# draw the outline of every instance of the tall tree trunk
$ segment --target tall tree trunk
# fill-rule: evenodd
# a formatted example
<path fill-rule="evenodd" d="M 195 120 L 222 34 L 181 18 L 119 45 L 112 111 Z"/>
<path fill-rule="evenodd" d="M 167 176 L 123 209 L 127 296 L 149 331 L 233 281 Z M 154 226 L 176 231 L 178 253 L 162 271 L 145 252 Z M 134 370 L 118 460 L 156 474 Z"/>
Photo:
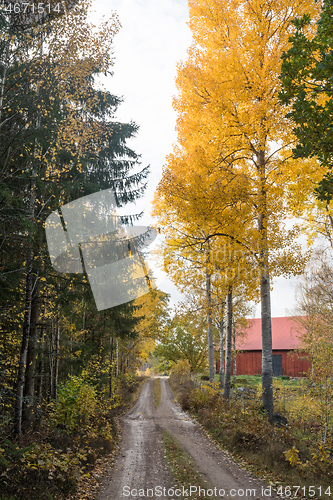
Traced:
<path fill-rule="evenodd" d="M 236 371 L 237 369 L 237 364 L 236 341 L 236 330 L 234 325 L 233 328 L 233 383 L 236 383 L 236 379 L 237 375 Z"/>
<path fill-rule="evenodd" d="M 210 382 L 214 382 L 214 377 L 215 373 L 214 366 L 214 351 L 213 338 L 212 315 L 211 292 L 211 275 L 206 271 L 206 286 L 207 308 L 207 314 L 208 336 L 208 346 L 209 368 L 209 376 Z"/>
<path fill-rule="evenodd" d="M 54 400 L 57 400 L 58 391 L 58 387 L 59 365 L 59 358 L 60 336 L 60 320 L 59 311 L 56 318 L 55 343 L 55 349 L 54 370 L 53 391 L 53 396 Z"/>
<path fill-rule="evenodd" d="M 230 389 L 231 367 L 232 341 L 232 321 L 233 317 L 232 302 L 232 287 L 230 284 L 228 288 L 227 301 L 227 325 L 226 336 L 225 359 L 225 369 L 224 392 L 224 398 L 228 400 L 230 399 Z"/>
<path fill-rule="evenodd" d="M 36 400 L 40 404 L 42 401 L 43 392 L 44 372 L 44 358 L 45 360 L 44 351 L 44 335 L 46 327 L 46 321 L 48 310 L 48 292 L 47 287 L 44 292 L 43 298 L 43 302 L 41 322 L 41 327 L 39 336 L 38 340 L 37 361 L 37 377 Z"/>
<path fill-rule="evenodd" d="M 222 390 L 224 383 L 224 303 L 222 303 L 221 310 L 221 314 L 219 324 L 219 329 L 220 351 L 220 361 L 219 380 L 219 385 Z"/>
<path fill-rule="evenodd" d="M 119 375 L 119 341 L 117 338 L 116 343 L 116 377 L 120 376 Z"/>
<path fill-rule="evenodd" d="M 273 400 L 273 385 L 272 362 L 272 345 L 271 322 L 270 286 L 269 276 L 268 273 L 261 278 L 261 309 L 262 331 L 262 372 L 263 404 L 264 409 L 266 409 L 271 419 L 274 411 Z"/>
<path fill-rule="evenodd" d="M 9 68 L 9 52 L 10 38 L 9 36 L 6 45 L 5 54 L 3 54 L 3 72 L 1 76 L 0 91 L 0 130 L 2 125 L 1 120 L 2 118 L 3 100 L 5 92 L 5 87 L 7 75 L 7 72 Z"/>
<path fill-rule="evenodd" d="M 48 399 L 50 403 L 53 395 L 54 368 L 55 346 L 55 330 L 54 317 L 52 317 L 50 333 L 49 337 L 48 335 L 49 340 L 48 347 L 49 369 L 49 378 Z"/>
<path fill-rule="evenodd" d="M 14 428 L 14 433 L 20 436 L 22 433 L 22 421 L 23 395 L 25 380 L 25 369 L 26 365 L 30 331 L 31 318 L 32 296 L 33 291 L 32 286 L 32 278 L 34 254 L 34 243 L 33 245 L 34 230 L 33 226 L 35 217 L 36 189 L 37 167 L 36 169 L 37 159 L 37 139 L 35 145 L 35 154 L 32 159 L 31 170 L 31 180 L 29 196 L 29 203 L 28 216 L 30 220 L 29 239 L 27 244 L 26 265 L 27 274 L 26 275 L 26 284 L 25 307 L 23 327 L 21 349 L 19 363 L 17 382 L 17 387 L 15 405 Z M 36 127 L 38 130 L 41 125 L 41 115 L 39 111 L 37 116 Z M 41 42 L 40 55 L 42 56 L 43 48 Z M 37 97 L 39 93 L 39 88 L 37 88 Z"/>
<path fill-rule="evenodd" d="M 40 308 L 40 299 L 39 295 L 40 289 L 40 281 L 38 280 L 35 287 L 31 307 L 31 316 L 29 338 L 27 356 L 25 375 L 25 382 L 23 394 L 25 402 L 22 413 L 22 422 L 30 425 L 32 421 L 35 395 L 36 364 L 37 331 L 37 324 Z"/>
<path fill-rule="evenodd" d="M 32 294 L 32 266 L 33 260 L 32 249 L 29 249 L 28 252 L 26 266 L 27 271 L 26 274 L 26 290 L 25 307 L 23 327 L 21 347 L 18 370 L 16 396 L 15 405 L 14 428 L 14 432 L 17 436 L 22 434 L 22 419 L 23 395 L 25 380 L 25 371 L 29 341 L 31 316 Z"/>
<path fill-rule="evenodd" d="M 25 382 L 25 373 L 30 333 L 31 317 L 32 301 L 33 287 L 32 283 L 33 263 L 34 256 L 33 251 L 33 229 L 31 228 L 29 232 L 29 239 L 27 247 L 26 262 L 26 280 L 25 303 L 24 317 L 21 348 L 18 371 L 16 396 L 15 405 L 14 428 L 14 432 L 17 436 L 22 434 L 22 421 L 23 399 L 23 394 Z M 34 166 L 32 169 L 32 174 L 29 205 L 29 216 L 31 224 L 33 224 L 35 214 L 36 184 L 36 174 Z"/>
<path fill-rule="evenodd" d="M 44 352 L 43 354 L 44 346 L 43 338 L 44 336 L 44 326 L 43 324 L 40 334 L 39 341 L 40 351 L 38 354 L 38 359 L 37 378 L 36 399 L 40 404 L 42 400 L 43 391 L 44 371 Z"/>
<path fill-rule="evenodd" d="M 109 380 L 109 394 L 110 398 L 111 398 L 113 394 L 112 390 L 113 372 L 113 352 L 114 338 L 112 334 L 111 333 L 110 339 L 110 343 L 111 347 L 110 352 L 110 361 Z"/>
<path fill-rule="evenodd" d="M 260 151 L 257 155 L 260 178 L 260 201 L 259 205 L 260 209 L 258 219 L 258 228 L 260 236 L 259 241 L 260 265 L 261 314 L 262 328 L 262 384 L 263 392 L 262 399 L 264 408 L 268 413 L 270 419 L 274 413 L 273 396 L 272 361 L 272 344 L 271 321 L 270 281 L 268 255 L 267 226 L 268 222 L 267 217 L 267 200 L 265 170 L 265 155 L 264 151 Z"/>

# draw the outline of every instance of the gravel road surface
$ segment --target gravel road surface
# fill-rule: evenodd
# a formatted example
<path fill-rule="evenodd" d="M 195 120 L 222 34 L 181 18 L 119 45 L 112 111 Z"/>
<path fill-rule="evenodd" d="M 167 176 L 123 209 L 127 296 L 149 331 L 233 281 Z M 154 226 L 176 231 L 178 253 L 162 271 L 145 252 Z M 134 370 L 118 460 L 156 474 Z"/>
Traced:
<path fill-rule="evenodd" d="M 191 490 L 183 488 L 183 485 L 176 485 L 164 458 L 162 439 L 162 429 L 169 431 L 183 446 L 196 463 L 198 469 L 207 483 L 206 494 L 216 498 L 228 498 L 237 500 L 244 499 L 282 499 L 271 491 L 265 483 L 255 478 L 235 463 L 208 438 L 199 426 L 187 413 L 182 411 L 179 405 L 175 402 L 166 379 L 161 378 L 161 403 L 156 410 L 152 391 L 153 379 L 148 380 L 143 386 L 138 401 L 129 413 L 123 418 L 123 435 L 119 455 L 112 469 L 108 478 L 104 483 L 97 500 L 153 499 L 172 500 L 187 498 L 193 500 L 203 498 L 204 494 L 194 483 Z"/>

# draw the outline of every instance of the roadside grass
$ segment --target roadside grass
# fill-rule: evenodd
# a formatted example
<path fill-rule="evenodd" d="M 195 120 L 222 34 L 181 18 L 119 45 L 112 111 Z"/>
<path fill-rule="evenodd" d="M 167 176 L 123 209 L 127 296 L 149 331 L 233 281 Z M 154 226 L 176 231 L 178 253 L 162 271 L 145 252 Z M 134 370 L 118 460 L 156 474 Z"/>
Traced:
<path fill-rule="evenodd" d="M 199 500 L 199 498 L 205 500 L 217 500 L 213 495 L 203 495 L 203 489 L 205 493 L 211 489 L 207 482 L 198 471 L 193 460 L 176 438 L 167 431 L 163 429 L 163 440 L 165 456 L 168 464 L 172 471 L 173 476 L 178 488 L 183 488 L 189 492 L 192 485 L 191 499 L 195 500 Z M 195 486 L 198 490 L 194 490 Z"/>
<path fill-rule="evenodd" d="M 124 401 L 130 408 L 135 404 L 139 397 L 141 392 L 142 386 L 142 385 L 150 378 L 144 375 L 140 376 L 140 375 L 135 376 L 136 382 L 133 389 L 125 391 L 127 395 L 127 397 L 123 394 Z M 125 410 L 122 412 L 125 413 Z"/>
<path fill-rule="evenodd" d="M 168 380 L 170 387 L 174 397 L 179 401 L 183 394 L 188 393 L 192 391 L 197 387 L 194 381 L 186 374 L 177 374 L 177 376 L 171 375 Z"/>
<path fill-rule="evenodd" d="M 318 427 L 316 417 L 319 405 L 306 394 L 301 397 L 299 384 L 291 387 L 286 386 L 284 380 L 274 380 L 275 411 L 288 416 L 288 425 L 271 425 L 261 404 L 261 388 L 259 383 L 257 387 L 242 385 L 247 389 L 238 393 L 236 389 L 230 402 L 224 402 L 221 391 L 206 386 L 201 391 L 197 388 L 191 391 L 188 387 L 189 383 L 184 376 L 181 385 L 178 377 L 170 376 L 169 383 L 183 409 L 190 412 L 206 430 L 211 437 L 237 460 L 254 474 L 262 477 L 276 488 L 297 485 L 306 489 L 301 492 L 310 498 L 330 499 L 333 494 L 328 488 L 332 485 L 333 471 L 333 440 L 328 439 L 323 444 L 323 429 Z M 315 485 L 317 497 L 309 487 Z"/>
<path fill-rule="evenodd" d="M 156 409 L 159 406 L 161 398 L 161 383 L 160 378 L 155 378 L 153 384 L 153 392 Z"/>
<path fill-rule="evenodd" d="M 237 386 L 235 387 L 242 386 L 247 386 L 256 387 L 261 384 L 261 375 L 237 375 L 235 384 L 234 382 L 233 375 L 231 378 L 231 384 Z M 283 386 L 288 387 L 301 387 L 304 382 L 304 378 L 287 378 L 284 376 L 280 377 L 274 377 L 275 380 L 279 381 Z M 209 374 L 198 374 L 195 378 L 203 384 L 209 384 L 209 380 L 202 379 L 202 377 L 207 377 Z M 219 374 L 215 374 L 215 383 L 219 384 Z"/>
<path fill-rule="evenodd" d="M 99 395 L 91 414 L 83 421 L 82 413 L 74 414 L 69 424 L 54 406 L 44 413 L 44 421 L 38 427 L 23 435 L 21 441 L 8 438 L 2 441 L 0 447 L 0 500 L 83 500 L 91 497 L 90 493 L 95 494 L 98 484 L 94 475 L 100 476 L 109 466 L 117 452 L 120 433 L 119 419 L 134 403 L 138 397 L 142 384 L 146 379 L 133 376 L 124 376 L 118 378 L 116 392 L 111 400 L 107 394 Z M 82 403 L 84 411 L 90 400 L 85 399 Z M 69 404 L 65 408 L 68 414 L 71 408 Z M 86 398 L 91 393 L 86 393 Z"/>
<path fill-rule="evenodd" d="M 304 392 L 304 386 L 306 382 L 305 378 L 291 378 L 284 376 L 280 377 L 273 377 L 274 386 L 277 387 L 280 392 L 280 399 L 283 398 L 283 414 L 292 409 L 295 399 L 299 398 Z M 247 375 L 236 376 L 236 382 L 232 376 L 231 379 L 231 395 L 235 394 L 238 389 L 242 387 L 247 390 L 251 389 L 260 392 L 261 388 L 261 375 L 255 375 L 251 376 Z M 192 378 L 196 379 L 198 385 L 211 387 L 207 374 L 197 374 L 192 376 Z M 215 388 L 219 389 L 219 374 L 215 374 Z"/>

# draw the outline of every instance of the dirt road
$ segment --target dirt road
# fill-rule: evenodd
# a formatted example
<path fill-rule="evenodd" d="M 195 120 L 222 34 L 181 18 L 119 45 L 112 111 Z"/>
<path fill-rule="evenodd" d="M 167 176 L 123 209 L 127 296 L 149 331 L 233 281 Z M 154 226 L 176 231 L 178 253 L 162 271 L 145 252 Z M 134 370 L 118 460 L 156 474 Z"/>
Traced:
<path fill-rule="evenodd" d="M 199 427 L 175 402 L 170 389 L 166 380 L 161 378 L 161 402 L 158 409 L 155 407 L 152 390 L 153 379 L 144 384 L 139 398 L 136 404 L 123 420 L 123 437 L 118 458 L 97 500 L 117 500 L 139 498 L 159 500 L 160 499 L 175 500 L 179 498 L 190 498 L 194 500 L 198 499 L 205 494 L 194 484 L 187 490 L 181 485 L 175 486 L 171 473 L 168 468 L 163 456 L 162 429 L 166 429 L 176 437 L 196 463 L 199 470 L 207 483 L 207 489 L 212 490 L 208 494 L 216 498 L 245 499 L 254 499 L 281 498 L 268 489 L 267 485 L 251 476 L 246 470 L 242 469 L 235 463 L 210 440 Z"/>

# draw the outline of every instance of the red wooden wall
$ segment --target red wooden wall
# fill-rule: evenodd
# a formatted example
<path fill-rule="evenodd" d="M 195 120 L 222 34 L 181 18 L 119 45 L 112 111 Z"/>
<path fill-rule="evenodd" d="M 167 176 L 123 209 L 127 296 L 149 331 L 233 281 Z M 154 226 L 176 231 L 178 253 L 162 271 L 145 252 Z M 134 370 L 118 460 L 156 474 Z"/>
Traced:
<path fill-rule="evenodd" d="M 311 364 L 307 359 L 303 359 L 306 353 L 298 354 L 292 352 L 294 351 L 286 350 L 273 350 L 273 355 L 282 355 L 282 374 L 294 377 L 299 377 L 304 376 L 304 372 L 308 373 L 311 368 Z M 262 353 L 258 350 L 251 351 L 244 351 L 237 354 L 237 364 L 236 371 L 237 375 L 252 375 L 261 374 Z M 216 371 L 219 372 L 220 366 L 219 360 L 216 364 Z M 232 375 L 233 373 L 233 363 L 232 365 Z"/>

